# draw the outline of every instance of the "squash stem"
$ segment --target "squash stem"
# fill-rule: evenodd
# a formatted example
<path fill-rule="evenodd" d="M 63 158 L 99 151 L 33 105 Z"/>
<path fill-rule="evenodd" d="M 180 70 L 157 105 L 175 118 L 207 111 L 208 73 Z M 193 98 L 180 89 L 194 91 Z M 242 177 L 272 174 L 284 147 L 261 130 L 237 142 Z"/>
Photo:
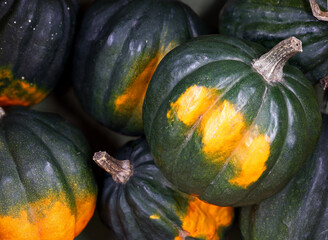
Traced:
<path fill-rule="evenodd" d="M 320 80 L 320 84 L 323 90 L 325 91 L 328 87 L 328 75 L 326 76 Z"/>
<path fill-rule="evenodd" d="M 94 153 L 93 159 L 99 166 L 112 175 L 112 177 L 115 182 L 125 184 L 133 173 L 133 167 L 130 162 L 129 160 L 118 160 L 111 156 L 106 152 L 102 151 L 101 151 Z"/>
<path fill-rule="evenodd" d="M 1 119 L 5 116 L 5 112 L 3 108 L 1 106 L 0 109 L 0 119 Z"/>
<path fill-rule="evenodd" d="M 267 53 L 263 55 L 258 59 L 254 60 L 252 65 L 254 69 L 264 77 L 269 83 L 274 82 L 281 82 L 283 78 L 283 69 L 287 61 L 298 52 L 302 52 L 302 42 L 298 39 L 294 37 L 289 38 L 284 40 L 279 43 L 274 47 Z"/>
<path fill-rule="evenodd" d="M 328 21 L 328 12 L 321 11 L 321 10 L 319 6 L 316 2 L 315 0 L 310 0 L 310 3 L 313 15 L 315 17 L 319 20 L 326 21 Z"/>

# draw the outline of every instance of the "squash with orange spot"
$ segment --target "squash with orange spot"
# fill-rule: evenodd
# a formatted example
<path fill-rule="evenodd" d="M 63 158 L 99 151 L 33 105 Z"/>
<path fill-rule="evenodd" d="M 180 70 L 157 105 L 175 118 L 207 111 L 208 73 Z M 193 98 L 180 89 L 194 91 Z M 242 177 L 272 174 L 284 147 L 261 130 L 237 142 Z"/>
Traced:
<path fill-rule="evenodd" d="M 212 35 L 199 37 L 181 45 L 165 56 L 159 65 L 148 87 L 143 108 L 143 117 L 145 134 L 156 163 L 166 177 L 182 191 L 194 195 L 210 203 L 222 206 L 242 206 L 256 203 L 276 193 L 288 182 L 313 151 L 320 132 L 321 117 L 315 93 L 310 83 L 298 69 L 285 64 L 287 59 L 301 50 L 301 42 L 294 37 L 284 40 L 265 55 L 263 47 L 254 43 L 220 35 Z"/>
<path fill-rule="evenodd" d="M 156 239 L 175 240 L 195 239 L 202 240 L 223 240 L 227 229 L 231 226 L 234 216 L 234 209 L 231 207 L 221 207 L 204 202 L 195 197 L 180 192 L 170 183 L 164 178 L 160 171 L 155 165 L 149 149 L 148 145 L 144 139 L 139 139 L 130 142 L 123 146 L 116 155 L 117 160 L 103 152 L 99 152 L 94 155 L 94 160 L 101 166 L 109 172 L 105 177 L 100 195 L 100 212 L 102 220 L 114 231 L 116 239 L 124 239 L 135 240 L 146 239 L 152 240 Z"/>
<path fill-rule="evenodd" d="M 84 228 L 94 213 L 96 202 L 97 188 L 90 164 L 90 147 L 81 132 L 59 116 L 51 113 L 43 113 L 31 110 L 24 107 L 13 107 L 8 109 L 5 114 L 0 117 L 0 226 L 0 239 L 11 240 L 73 240 Z"/>
<path fill-rule="evenodd" d="M 183 3 L 177 1 L 149 0 L 116 0 L 112 1 L 102 0 L 97 0 L 89 7 L 84 16 L 76 43 L 73 68 L 73 86 L 76 94 L 84 110 L 102 124 L 113 130 L 127 135 L 136 136 L 143 134 L 142 111 L 143 100 L 150 80 L 159 62 L 170 50 L 192 38 L 207 32 L 206 28 L 195 13 Z"/>
<path fill-rule="evenodd" d="M 4 106 L 19 105 L 28 106 L 36 104 L 43 100 L 52 90 L 55 86 L 63 73 L 66 61 L 71 48 L 75 28 L 75 24 L 78 8 L 78 2 L 75 0 L 7 0 L 0 2 L 0 106 Z"/>

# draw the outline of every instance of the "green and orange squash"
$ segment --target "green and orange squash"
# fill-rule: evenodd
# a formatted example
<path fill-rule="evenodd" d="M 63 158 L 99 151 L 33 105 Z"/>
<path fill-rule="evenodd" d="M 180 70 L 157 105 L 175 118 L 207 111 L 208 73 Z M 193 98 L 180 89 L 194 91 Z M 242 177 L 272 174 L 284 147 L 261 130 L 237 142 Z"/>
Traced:
<path fill-rule="evenodd" d="M 76 43 L 73 68 L 73 86 L 76 94 L 84 110 L 102 124 L 115 131 L 128 135 L 135 136 L 143 134 L 142 113 L 142 105 L 148 84 L 158 64 L 165 54 L 180 44 L 191 38 L 206 32 L 206 28 L 199 18 L 191 9 L 181 2 L 161 0 L 146 0 L 142 1 L 134 0 L 96 0 L 85 13 Z"/>
<path fill-rule="evenodd" d="M 75 29 L 75 23 L 77 15 L 78 5 L 77 0 L 6 0 L 0 2 L 0 106 L 21 105 L 27 106 L 36 104 L 44 99 L 56 85 L 62 75 L 68 55 L 70 51 Z"/>
<path fill-rule="evenodd" d="M 116 159 L 103 152 L 97 152 L 94 156 L 94 160 L 101 166 L 109 172 L 105 177 L 100 195 L 99 210 L 102 219 L 114 232 L 116 239 L 143 240 L 152 240 L 156 239 L 175 240 L 193 239 L 204 240 L 215 240 L 224 239 L 225 232 L 232 223 L 234 216 L 234 209 L 231 207 L 221 207 L 209 204 L 200 200 L 196 197 L 179 192 L 175 187 L 164 178 L 160 171 L 155 165 L 149 149 L 148 145 L 144 139 L 138 139 L 128 143 L 120 149 L 116 155 Z"/>
<path fill-rule="evenodd" d="M 225 34 L 257 42 L 269 48 L 271 48 L 282 40 L 292 36 L 299 38 L 303 44 L 303 52 L 294 56 L 291 60 L 291 63 L 300 68 L 309 80 L 314 84 L 324 77 L 328 75 L 328 23 L 325 21 L 321 21 L 314 17 L 308 0 L 229 0 L 221 11 L 220 16 L 220 24 L 219 29 L 221 34 Z M 315 0 L 322 10 L 327 10 L 327 0 Z"/>
<path fill-rule="evenodd" d="M 7 110 L 0 120 L 0 239 L 9 240 L 73 240 L 84 228 L 92 216 L 96 205 L 97 186 L 90 165 L 92 155 L 91 150 L 86 140 L 80 131 L 58 115 L 51 113 L 42 113 L 22 107 L 14 107 Z"/>
<path fill-rule="evenodd" d="M 285 64 L 287 59 L 301 50 L 301 42 L 294 37 L 284 40 L 266 54 L 261 46 L 257 44 L 222 35 L 211 35 L 199 37 L 181 45 L 166 55 L 159 65 L 149 85 L 144 102 L 143 115 L 145 134 L 156 164 L 162 171 L 165 177 L 184 192 L 197 196 L 202 200 L 221 206 L 241 206 L 254 204 L 278 192 L 292 177 L 311 154 L 319 137 L 321 122 L 321 116 L 315 93 L 311 84 L 298 68 Z"/>
<path fill-rule="evenodd" d="M 269 240 L 273 239 L 280 240 L 297 240 L 322 240 L 328 238 L 327 226 L 328 226 L 328 126 L 328 115 L 323 115 L 323 121 L 320 139 L 312 155 L 283 190 L 274 196 L 263 201 L 257 205 L 242 208 L 241 213 L 241 230 L 245 240 Z"/>

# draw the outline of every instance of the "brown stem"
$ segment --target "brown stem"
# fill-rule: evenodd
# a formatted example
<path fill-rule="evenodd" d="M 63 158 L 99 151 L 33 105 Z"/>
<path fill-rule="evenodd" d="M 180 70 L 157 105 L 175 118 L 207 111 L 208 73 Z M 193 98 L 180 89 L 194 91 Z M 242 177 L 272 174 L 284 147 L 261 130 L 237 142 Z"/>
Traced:
<path fill-rule="evenodd" d="M 315 17 L 319 20 L 326 21 L 328 21 L 328 12 L 321 11 L 321 10 L 319 6 L 316 2 L 315 0 L 310 0 L 310 3 L 313 15 Z"/>
<path fill-rule="evenodd" d="M 328 85 L 328 75 L 326 76 L 320 80 L 320 84 L 324 91 L 327 89 Z"/>
<path fill-rule="evenodd" d="M 279 43 L 274 47 L 267 53 L 263 55 L 258 59 L 254 60 L 252 65 L 255 70 L 263 76 L 266 81 L 270 82 L 278 82 L 282 81 L 283 77 L 283 68 L 288 60 L 297 53 L 302 51 L 302 42 L 298 39 L 294 37 L 289 38 L 284 40 Z"/>
<path fill-rule="evenodd" d="M 1 119 L 5 116 L 5 112 L 3 108 L 1 106 L 0 109 L 0 119 Z"/>
<path fill-rule="evenodd" d="M 133 167 L 131 164 L 129 160 L 118 160 L 109 155 L 107 152 L 105 152 L 99 151 L 101 152 L 96 152 L 93 157 L 93 159 L 99 166 L 112 175 L 112 177 L 115 182 L 125 184 L 129 179 L 133 172 Z"/>

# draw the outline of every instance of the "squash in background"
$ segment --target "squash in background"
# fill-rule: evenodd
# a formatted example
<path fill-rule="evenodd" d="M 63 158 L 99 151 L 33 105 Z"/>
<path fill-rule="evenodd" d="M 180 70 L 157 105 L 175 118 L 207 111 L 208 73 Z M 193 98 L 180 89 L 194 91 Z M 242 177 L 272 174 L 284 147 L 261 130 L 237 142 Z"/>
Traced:
<path fill-rule="evenodd" d="M 14 107 L 9 109 L 4 116 L 2 114 L 0 122 L 0 239 L 9 240 L 73 240 L 83 229 L 93 215 L 96 203 L 97 187 L 90 165 L 92 156 L 90 147 L 81 132 L 56 114 L 38 112 L 21 107 Z"/>
<path fill-rule="evenodd" d="M 143 115 L 145 134 L 156 164 L 167 178 L 182 191 L 194 195 L 207 202 L 221 206 L 242 206 L 256 203 L 276 193 L 288 182 L 313 151 L 319 136 L 321 124 L 321 115 L 312 85 L 298 69 L 284 63 L 293 55 L 301 50 L 301 42 L 293 37 L 283 41 L 263 56 L 263 48 L 257 44 L 221 35 L 211 35 L 199 37 L 179 46 L 166 55 L 159 65 L 149 85 L 144 102 Z"/>
<path fill-rule="evenodd" d="M 29 106 L 37 103 L 44 99 L 55 86 L 64 70 L 66 60 L 69 54 L 75 28 L 75 23 L 77 15 L 78 4 L 76 0 L 4 0 L 0 2 L 0 106 L 19 105 Z"/>
<path fill-rule="evenodd" d="M 195 13 L 184 4 L 176 1 L 150 0 L 139 1 L 135 0 L 119 0 L 113 1 L 97 0 L 90 6 L 86 12 L 77 38 L 73 65 L 73 86 L 76 94 L 84 110 L 101 123 L 111 129 L 124 134 L 134 136 L 143 135 L 142 112 L 142 105 L 148 84 L 158 64 L 165 54 L 183 42 L 202 33 L 206 33 L 206 28 Z"/>
<path fill-rule="evenodd" d="M 193 196 L 190 196 L 180 192 L 164 178 L 160 171 L 154 164 L 148 145 L 144 139 L 139 139 L 128 143 L 120 149 L 115 157 L 124 161 L 117 160 L 110 156 L 104 152 L 99 152 L 94 155 L 94 160 L 102 167 L 112 174 L 106 174 L 100 194 L 100 203 L 99 208 L 102 219 L 113 231 L 117 239 L 140 240 L 152 240 L 156 239 L 161 240 L 180 240 L 189 239 L 216 240 L 223 239 L 224 233 L 231 224 L 234 216 L 234 210 L 230 207 L 220 207 L 206 203 Z"/>
<path fill-rule="evenodd" d="M 327 230 L 328 222 L 328 126 L 328 115 L 323 115 L 323 121 L 320 139 L 312 155 L 295 176 L 282 191 L 257 205 L 242 208 L 241 215 L 241 229 L 245 240 L 256 240 L 254 239 L 269 240 L 273 239 L 280 240 L 319 240 L 328 239 L 328 234 Z"/>
<path fill-rule="evenodd" d="M 328 23 L 324 21 L 320 21 L 313 16 L 310 5 L 309 0 L 275 0 L 271 1 L 263 0 L 229 0 L 221 11 L 220 16 L 220 24 L 219 29 L 221 34 L 226 34 L 260 43 L 268 48 L 272 47 L 282 40 L 291 36 L 295 36 L 301 40 L 303 44 L 303 52 L 293 57 L 291 62 L 302 70 L 308 79 L 313 83 L 328 75 Z M 327 0 L 315 0 L 323 10 L 327 7 Z"/>

